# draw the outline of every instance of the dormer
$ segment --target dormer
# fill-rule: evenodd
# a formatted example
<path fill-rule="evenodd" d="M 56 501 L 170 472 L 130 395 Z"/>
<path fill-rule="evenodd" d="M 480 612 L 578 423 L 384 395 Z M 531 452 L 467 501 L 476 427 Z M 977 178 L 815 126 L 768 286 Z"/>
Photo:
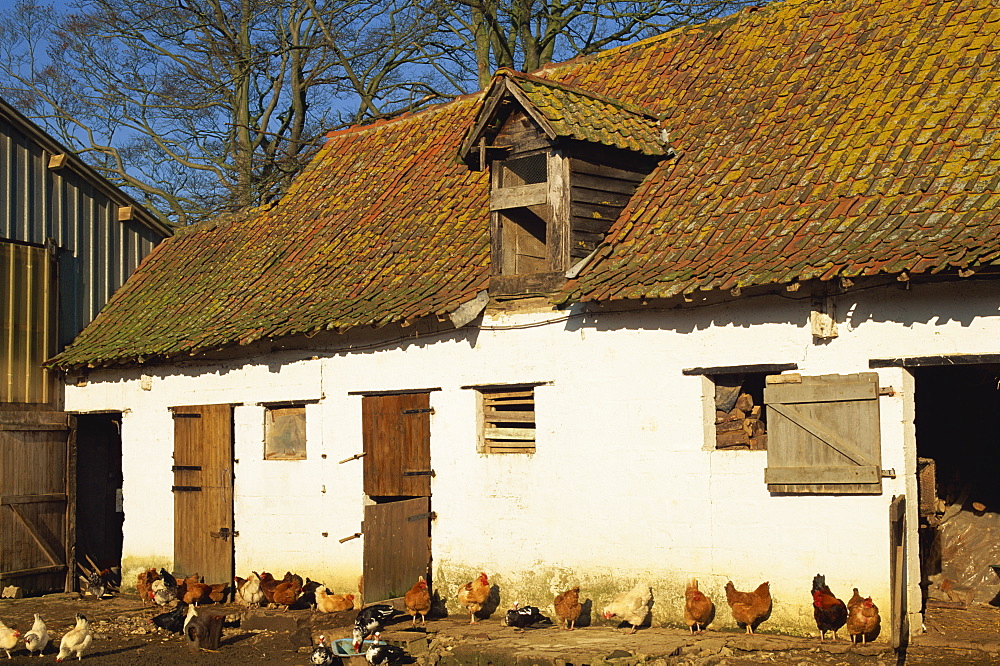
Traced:
<path fill-rule="evenodd" d="M 491 295 L 503 297 L 544 294 L 558 290 L 566 280 L 566 272 L 597 249 L 643 179 L 664 159 L 671 156 L 659 118 L 645 109 L 561 83 L 506 69 L 499 70 L 486 94 L 475 121 L 461 146 L 461 156 L 472 170 L 490 170 Z"/>

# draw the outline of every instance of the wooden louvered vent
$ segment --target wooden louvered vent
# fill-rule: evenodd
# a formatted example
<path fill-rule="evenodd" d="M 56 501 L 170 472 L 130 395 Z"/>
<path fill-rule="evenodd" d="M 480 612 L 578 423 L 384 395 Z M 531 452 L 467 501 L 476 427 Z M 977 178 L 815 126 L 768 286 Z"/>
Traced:
<path fill-rule="evenodd" d="M 481 389 L 483 414 L 483 453 L 535 453 L 535 419 L 534 386 L 512 386 L 498 389 Z"/>

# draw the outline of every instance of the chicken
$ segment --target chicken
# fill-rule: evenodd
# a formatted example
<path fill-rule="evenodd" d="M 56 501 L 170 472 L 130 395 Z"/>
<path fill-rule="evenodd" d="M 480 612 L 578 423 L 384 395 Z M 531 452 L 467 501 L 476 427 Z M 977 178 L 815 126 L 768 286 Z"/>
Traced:
<path fill-rule="evenodd" d="M 50 637 L 45 623 L 37 612 L 35 613 L 32 627 L 24 636 L 25 645 L 29 652 L 29 655 L 38 652 L 41 657 L 50 640 Z"/>
<path fill-rule="evenodd" d="M 476 624 L 476 613 L 480 611 L 483 605 L 487 600 L 490 594 L 490 584 L 486 573 L 481 573 L 476 579 L 464 585 L 458 590 L 457 597 L 458 602 L 469 610 L 470 614 L 470 624 Z"/>
<path fill-rule="evenodd" d="M 137 575 L 136 589 L 142 605 L 144 606 L 152 601 L 153 597 L 152 585 L 154 581 L 158 580 L 160 577 L 155 568 L 151 568 L 142 572 Z"/>
<path fill-rule="evenodd" d="M 236 594 L 236 601 L 251 608 L 260 606 L 265 597 L 260 584 L 260 578 L 256 572 L 251 572 L 247 579 L 236 578 L 237 587 Z"/>
<path fill-rule="evenodd" d="M 0 622 L 0 649 L 3 649 L 6 653 L 8 659 L 11 659 L 10 650 L 15 648 L 21 635 L 18 630 L 7 626 L 2 622 Z"/>
<path fill-rule="evenodd" d="M 365 638 L 380 631 L 387 620 L 392 618 L 396 612 L 392 607 L 386 604 L 376 604 L 363 608 L 356 616 L 352 633 L 352 645 L 355 652 L 359 651 Z"/>
<path fill-rule="evenodd" d="M 178 586 L 178 598 L 188 604 L 203 604 L 212 603 L 212 587 L 202 582 L 200 575 L 196 573 L 184 579 L 183 584 Z"/>
<path fill-rule="evenodd" d="M 769 589 L 769 582 L 765 582 L 759 585 L 754 591 L 749 593 L 737 591 L 730 580 L 725 586 L 728 605 L 731 607 L 733 618 L 739 623 L 746 625 L 746 634 L 753 634 L 756 627 L 769 615 L 771 608 L 771 597 Z"/>
<path fill-rule="evenodd" d="M 323 584 L 317 581 L 314 581 L 306 577 L 305 582 L 302 586 L 299 596 L 295 602 L 289 606 L 289 610 L 294 610 L 315 609 L 317 604 L 316 597 L 316 590 Z"/>
<path fill-rule="evenodd" d="M 871 597 L 861 599 L 857 588 L 853 588 L 854 594 L 847 604 L 847 614 L 846 625 L 852 642 L 856 642 L 856 637 L 860 635 L 862 643 L 866 643 L 869 638 L 873 638 L 877 635 L 880 624 L 880 618 L 878 608 L 872 601 Z"/>
<path fill-rule="evenodd" d="M 327 645 L 325 636 L 320 635 L 317 643 L 313 648 L 310 654 L 310 663 L 316 666 L 333 666 L 336 658 L 331 647 Z"/>
<path fill-rule="evenodd" d="M 225 615 L 204 613 L 198 614 L 196 605 L 190 605 L 183 626 L 184 639 L 190 649 L 195 652 L 200 649 L 217 650 L 221 639 L 222 627 L 225 620 Z"/>
<path fill-rule="evenodd" d="M 59 652 L 56 658 L 56 662 L 61 662 L 65 659 L 74 655 L 80 660 L 85 652 L 90 646 L 93 640 L 93 635 L 91 631 L 88 619 L 81 613 L 76 613 L 76 626 L 64 634 L 60 642 Z"/>
<path fill-rule="evenodd" d="M 281 581 L 276 580 L 270 573 L 265 571 L 259 575 L 261 590 L 268 604 L 273 603 L 273 598 L 274 590 Z M 290 575 L 290 573 L 286 573 L 286 577 Z"/>
<path fill-rule="evenodd" d="M 404 596 L 404 605 L 407 613 L 412 616 L 412 622 L 411 626 L 416 626 L 417 615 L 421 615 L 421 624 L 426 625 L 426 615 L 430 609 L 431 605 L 431 599 L 427 583 L 423 576 L 419 576 L 418 580 L 414 585 Z"/>
<path fill-rule="evenodd" d="M 825 639 L 825 633 L 830 630 L 833 634 L 833 640 L 837 640 L 837 632 L 845 623 L 847 619 L 847 607 L 844 602 L 836 597 L 825 583 L 825 576 L 818 574 L 813 578 L 812 591 L 814 619 L 820 632 L 821 642 Z"/>
<path fill-rule="evenodd" d="M 164 606 L 177 598 L 178 586 L 176 579 L 168 572 L 163 567 L 159 571 L 159 578 L 150 583 L 152 599 L 160 606 Z"/>
<path fill-rule="evenodd" d="M 150 622 L 159 627 L 172 633 L 181 633 L 188 613 L 188 605 L 182 601 L 179 601 L 176 607 L 172 610 L 155 616 L 150 619 Z"/>
<path fill-rule="evenodd" d="M 373 666 L 382 666 L 398 662 L 407 656 L 405 651 L 401 648 L 397 646 L 381 643 L 380 633 L 375 633 L 375 637 L 373 645 L 368 648 L 365 653 L 366 660 Z"/>
<path fill-rule="evenodd" d="M 221 603 L 227 599 L 231 592 L 231 586 L 227 583 L 209 584 L 210 590 L 209 597 L 212 602 Z"/>
<path fill-rule="evenodd" d="M 568 630 L 573 630 L 582 610 L 582 605 L 579 601 L 579 586 L 578 586 L 565 591 L 554 598 L 554 607 L 556 616 L 563 629 Z"/>
<path fill-rule="evenodd" d="M 712 618 L 714 611 L 714 603 L 698 589 L 698 581 L 692 578 L 686 587 L 685 595 L 684 618 L 692 633 L 702 633 Z"/>
<path fill-rule="evenodd" d="M 544 623 L 551 624 L 551 620 L 542 614 L 538 608 L 533 606 L 527 606 L 521 607 L 516 602 L 514 607 L 507 612 L 503 620 L 503 624 L 513 627 L 521 629 L 528 627 L 536 623 Z"/>
<path fill-rule="evenodd" d="M 100 600 L 104 597 L 108 590 L 108 577 L 111 573 L 109 569 L 99 571 L 95 569 L 87 576 L 78 576 L 81 583 L 81 592 L 85 594 L 89 594 Z"/>
<path fill-rule="evenodd" d="M 652 597 L 650 586 L 644 582 L 639 582 L 632 590 L 617 595 L 603 610 L 603 618 L 608 619 L 617 618 L 632 625 L 628 633 L 635 633 L 638 626 L 644 622 L 649 612 L 649 608 Z"/>
<path fill-rule="evenodd" d="M 321 586 L 315 590 L 316 598 L 316 609 L 321 612 L 326 613 L 330 613 L 344 611 L 353 609 L 354 605 L 354 594 L 340 595 L 330 594 L 328 588 Z"/>
<path fill-rule="evenodd" d="M 275 587 L 272 600 L 276 605 L 281 606 L 286 610 L 297 600 L 301 592 L 303 585 L 303 579 L 296 574 L 287 573 L 286 580 Z"/>

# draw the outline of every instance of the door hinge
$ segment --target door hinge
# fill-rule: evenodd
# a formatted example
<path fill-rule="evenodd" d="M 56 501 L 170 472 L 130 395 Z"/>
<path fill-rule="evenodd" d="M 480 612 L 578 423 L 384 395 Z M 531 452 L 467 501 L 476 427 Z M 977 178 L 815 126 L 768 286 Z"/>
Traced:
<path fill-rule="evenodd" d="M 203 416 L 198 413 L 181 413 L 173 412 L 172 415 L 173 418 L 200 418 Z"/>
<path fill-rule="evenodd" d="M 436 520 L 436 513 L 432 511 L 429 512 L 421 513 L 407 517 L 407 522 L 412 522 L 428 518 L 431 520 Z"/>
<path fill-rule="evenodd" d="M 435 412 L 434 408 L 419 408 L 417 409 L 410 409 L 402 410 L 400 414 L 416 414 L 427 413 L 434 414 Z"/>
<path fill-rule="evenodd" d="M 879 387 L 878 392 L 878 396 L 882 396 L 891 397 L 895 396 L 895 392 L 893 387 L 889 386 L 890 387 Z"/>
<path fill-rule="evenodd" d="M 180 486 L 174 485 L 172 487 L 172 491 L 201 491 L 203 487 L 197 486 Z"/>
<path fill-rule="evenodd" d="M 170 469 L 173 471 L 201 471 L 203 467 L 192 465 L 175 465 Z"/>
<path fill-rule="evenodd" d="M 239 536 L 239 532 L 231 530 L 227 527 L 223 527 L 217 532 L 211 532 L 210 535 L 214 538 L 220 538 L 224 540 L 228 540 L 230 536 L 234 538 Z"/>
<path fill-rule="evenodd" d="M 427 476 L 436 477 L 434 470 L 409 470 L 403 472 L 403 475 L 408 477 L 417 476 Z"/>
<path fill-rule="evenodd" d="M 885 478 L 896 479 L 896 473 L 894 468 L 890 469 L 885 469 L 881 470 L 881 478 Z"/>

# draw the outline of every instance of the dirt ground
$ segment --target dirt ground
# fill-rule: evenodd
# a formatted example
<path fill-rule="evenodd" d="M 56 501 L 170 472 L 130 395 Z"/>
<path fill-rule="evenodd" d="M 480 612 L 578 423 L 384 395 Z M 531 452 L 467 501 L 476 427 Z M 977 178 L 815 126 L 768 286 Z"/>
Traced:
<path fill-rule="evenodd" d="M 510 666 L 530 664 L 630 666 L 647 661 L 652 666 L 683 666 L 770 664 L 781 666 L 886 666 L 902 664 L 925 666 L 1000 664 L 1000 608 L 977 606 L 967 609 L 928 609 L 925 634 L 917 637 L 905 654 L 897 655 L 885 644 L 852 647 L 845 640 L 820 644 L 817 638 L 784 636 L 766 633 L 748 637 L 731 631 L 710 631 L 696 638 L 677 628 L 655 626 L 627 636 L 608 626 L 589 626 L 569 633 L 552 626 L 522 631 L 500 625 L 498 615 L 470 627 L 467 616 L 429 619 L 426 632 L 411 629 L 407 616 L 386 628 L 385 639 L 410 648 L 417 666 Z M 0 620 L 25 632 L 30 626 L 35 612 L 42 614 L 54 639 L 42 659 L 29 657 L 21 642 L 9 664 L 36 664 L 54 660 L 59 637 L 74 624 L 75 612 L 83 612 L 92 622 L 96 640 L 85 659 L 96 666 L 217 664 L 231 666 L 251 663 L 308 665 L 311 642 L 321 633 L 331 640 L 349 636 L 355 612 L 327 614 L 304 611 L 265 610 L 249 614 L 236 605 L 215 605 L 204 609 L 228 613 L 221 646 L 217 652 L 191 652 L 177 634 L 168 634 L 148 621 L 164 609 L 140 606 L 137 597 L 128 595 L 99 601 L 74 594 L 55 594 L 37 598 L 0 600 Z M 357 659 L 345 660 L 344 666 L 362 666 Z"/>

